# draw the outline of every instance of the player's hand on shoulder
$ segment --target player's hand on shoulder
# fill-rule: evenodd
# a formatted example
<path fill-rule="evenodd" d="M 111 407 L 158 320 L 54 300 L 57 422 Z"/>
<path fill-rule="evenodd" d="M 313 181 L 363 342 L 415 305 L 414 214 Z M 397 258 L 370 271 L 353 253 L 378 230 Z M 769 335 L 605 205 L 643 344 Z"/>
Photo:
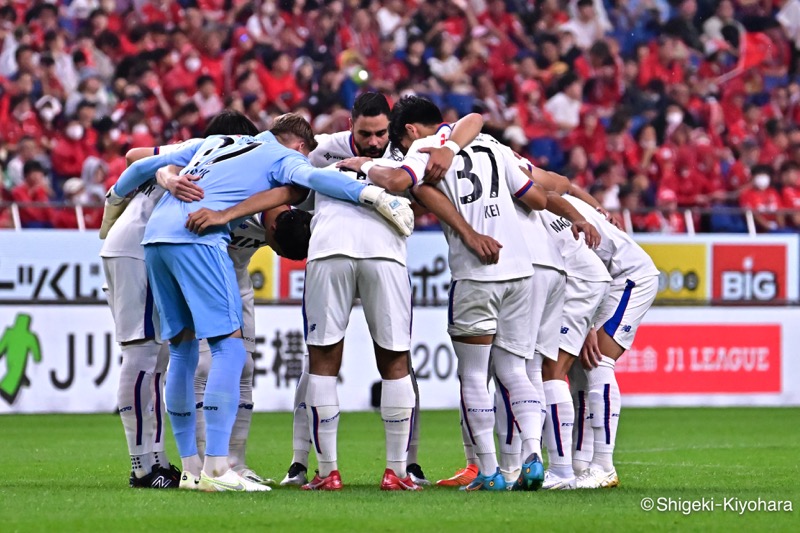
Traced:
<path fill-rule="evenodd" d="M 587 246 L 592 249 L 596 249 L 599 245 L 601 241 L 601 237 L 595 227 L 587 221 L 583 220 L 575 223 L 572 226 L 573 235 L 577 241 L 580 237 L 580 233 L 583 233 Z"/>
<path fill-rule="evenodd" d="M 361 172 L 361 169 L 364 164 L 372 160 L 371 158 L 365 157 L 353 157 L 341 161 L 336 164 L 337 168 L 342 168 L 350 170 L 357 172 Z"/>
<path fill-rule="evenodd" d="M 156 173 L 157 181 L 175 197 L 184 202 L 201 201 L 204 197 L 204 193 L 203 189 L 193 182 L 200 178 L 188 175 L 179 175 L 180 168 L 170 165 L 159 169 Z"/>
<path fill-rule="evenodd" d="M 199 234 L 211 227 L 227 224 L 229 221 L 222 212 L 216 211 L 206 208 L 202 208 L 197 211 L 190 213 L 185 227 L 194 233 Z"/>
<path fill-rule="evenodd" d="M 500 249 L 503 247 L 501 243 L 489 236 L 477 233 L 473 232 L 465 238 L 464 242 L 470 250 L 478 256 L 482 264 L 496 264 L 499 260 Z"/>
<path fill-rule="evenodd" d="M 591 327 L 580 353 L 580 359 L 583 366 L 587 371 L 597 367 L 601 361 L 602 355 L 600 351 L 597 339 L 597 335 L 595 329 Z"/>
<path fill-rule="evenodd" d="M 425 153 L 429 155 L 429 160 L 426 167 L 424 180 L 427 183 L 435 185 L 444 178 L 452 163 L 456 154 L 449 147 L 424 147 L 419 150 L 420 153 Z"/>

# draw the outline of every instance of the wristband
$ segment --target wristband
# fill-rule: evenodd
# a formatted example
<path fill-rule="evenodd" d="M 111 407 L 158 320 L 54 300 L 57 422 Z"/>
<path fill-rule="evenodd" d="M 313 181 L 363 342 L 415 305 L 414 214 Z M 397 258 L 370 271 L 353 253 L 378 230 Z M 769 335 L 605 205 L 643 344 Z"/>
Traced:
<path fill-rule="evenodd" d="M 457 155 L 461 150 L 461 149 L 458 144 L 451 140 L 449 140 L 444 143 L 442 147 L 448 148 L 452 151 L 454 155 Z"/>
<path fill-rule="evenodd" d="M 361 173 L 362 173 L 368 177 L 369 172 L 376 164 L 374 161 L 370 160 L 362 165 L 361 169 Z"/>

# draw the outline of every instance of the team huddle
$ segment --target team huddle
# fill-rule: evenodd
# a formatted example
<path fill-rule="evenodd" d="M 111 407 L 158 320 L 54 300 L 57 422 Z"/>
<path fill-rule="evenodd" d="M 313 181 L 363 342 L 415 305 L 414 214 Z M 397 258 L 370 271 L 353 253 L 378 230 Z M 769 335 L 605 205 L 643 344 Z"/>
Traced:
<path fill-rule="evenodd" d="M 614 487 L 619 483 L 613 460 L 621 397 L 614 373 L 615 362 L 631 345 L 638 326 L 656 296 L 658 273 L 648 255 L 610 221 L 591 197 L 559 175 L 537 168 L 491 137 L 483 134 L 481 116 L 471 114 L 453 125 L 443 124 L 440 110 L 426 98 L 404 97 L 391 109 L 382 94 L 365 93 L 354 104 L 351 131 L 315 136 L 305 119 L 291 113 L 278 118 L 269 132 L 258 132 L 244 116 L 224 111 L 210 123 L 204 137 L 176 145 L 132 150 L 128 155 L 130 166 L 109 192 L 101 235 L 109 301 L 124 359 L 117 399 L 132 462 L 130 486 L 211 491 L 268 491 L 271 483 L 248 468 L 244 455 L 253 410 L 254 293 L 246 267 L 257 247 L 267 245 L 287 259 L 307 259 L 302 315 L 309 357 L 295 393 L 292 462 L 280 485 L 297 485 L 306 490 L 339 490 L 343 485 L 337 462 L 338 405 L 337 378 L 342 360 L 344 338 L 354 300 L 359 297 L 368 324 L 381 381 L 380 411 L 386 433 L 386 466 L 380 486 L 384 490 L 418 490 L 429 484 L 419 463 L 420 401 L 410 357 L 412 301 L 406 262 L 406 240 L 413 230 L 413 214 L 408 197 L 440 218 L 447 238 L 452 279 L 447 310 L 448 330 L 458 362 L 462 435 L 467 466 L 436 484 L 470 490 L 522 490 Z M 181 469 L 171 466 L 164 452 L 162 395 L 181 457 Z M 312 480 L 307 475 L 312 447 L 319 467 Z M 542 464 L 542 446 L 547 448 L 548 466 Z"/>

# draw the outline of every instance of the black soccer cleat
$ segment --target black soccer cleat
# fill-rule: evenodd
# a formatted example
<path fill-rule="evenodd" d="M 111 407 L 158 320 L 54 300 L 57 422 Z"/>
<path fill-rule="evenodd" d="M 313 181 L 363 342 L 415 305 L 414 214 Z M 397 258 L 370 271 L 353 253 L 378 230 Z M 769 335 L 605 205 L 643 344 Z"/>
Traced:
<path fill-rule="evenodd" d="M 308 482 L 307 477 L 307 467 L 299 462 L 295 462 L 290 466 L 286 475 L 279 485 L 284 486 L 300 486 L 304 485 Z"/>
<path fill-rule="evenodd" d="M 167 489 L 178 489 L 180 472 L 177 472 L 177 469 L 174 470 L 162 468 L 154 465 L 151 473 L 141 478 L 137 478 L 132 471 L 129 482 L 131 488 L 144 488 Z M 178 477 L 174 476 L 176 471 Z"/>
<path fill-rule="evenodd" d="M 416 484 L 422 486 L 431 485 L 431 482 L 426 478 L 424 473 L 420 465 L 416 463 L 412 463 L 407 466 L 406 470 L 412 481 Z"/>

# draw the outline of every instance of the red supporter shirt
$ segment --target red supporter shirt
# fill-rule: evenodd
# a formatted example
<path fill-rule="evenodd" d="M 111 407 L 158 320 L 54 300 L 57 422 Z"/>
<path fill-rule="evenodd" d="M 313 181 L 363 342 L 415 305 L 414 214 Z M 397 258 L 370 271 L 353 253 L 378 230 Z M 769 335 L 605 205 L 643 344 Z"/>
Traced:
<path fill-rule="evenodd" d="M 749 188 L 741 193 L 740 202 L 741 207 L 751 209 L 758 212 L 763 215 L 766 220 L 771 221 L 777 220 L 774 212 L 782 207 L 781 199 L 777 191 L 774 188 L 770 187 L 764 190 L 758 190 L 754 188 Z"/>
<path fill-rule="evenodd" d="M 643 223 L 647 232 L 674 233 L 686 233 L 685 216 L 681 213 L 675 212 L 667 214 L 653 211 L 647 215 Z"/>
<path fill-rule="evenodd" d="M 782 207 L 789 209 L 800 209 L 800 188 L 791 186 L 785 186 L 782 191 Z"/>
<path fill-rule="evenodd" d="M 272 103 L 280 100 L 290 107 L 298 105 L 304 97 L 303 93 L 299 88 L 293 75 L 291 72 L 287 73 L 280 77 L 274 77 L 268 70 L 264 69 L 257 73 L 260 81 L 264 89 L 268 103 Z"/>
<path fill-rule="evenodd" d="M 669 65 L 665 65 L 660 62 L 658 55 L 658 46 L 654 43 L 650 49 L 650 53 L 640 65 L 639 80 L 638 80 L 640 87 L 645 87 L 651 79 L 659 79 L 668 85 L 682 82 L 684 78 L 684 71 L 679 61 L 672 61 Z"/>
<path fill-rule="evenodd" d="M 23 203 L 38 202 L 45 203 L 51 201 L 44 187 L 38 186 L 31 189 L 25 182 L 13 188 L 11 192 L 12 200 L 17 203 Z M 19 206 L 20 219 L 22 223 L 33 222 L 43 223 L 50 222 L 50 213 L 48 207 L 29 207 Z"/>
<path fill-rule="evenodd" d="M 0 131 L 0 141 L 13 145 L 16 145 L 22 137 L 29 136 L 37 139 L 42 136 L 42 128 L 35 113 L 31 112 L 27 118 L 21 122 L 11 116 L 3 120 L 4 124 Z"/>

